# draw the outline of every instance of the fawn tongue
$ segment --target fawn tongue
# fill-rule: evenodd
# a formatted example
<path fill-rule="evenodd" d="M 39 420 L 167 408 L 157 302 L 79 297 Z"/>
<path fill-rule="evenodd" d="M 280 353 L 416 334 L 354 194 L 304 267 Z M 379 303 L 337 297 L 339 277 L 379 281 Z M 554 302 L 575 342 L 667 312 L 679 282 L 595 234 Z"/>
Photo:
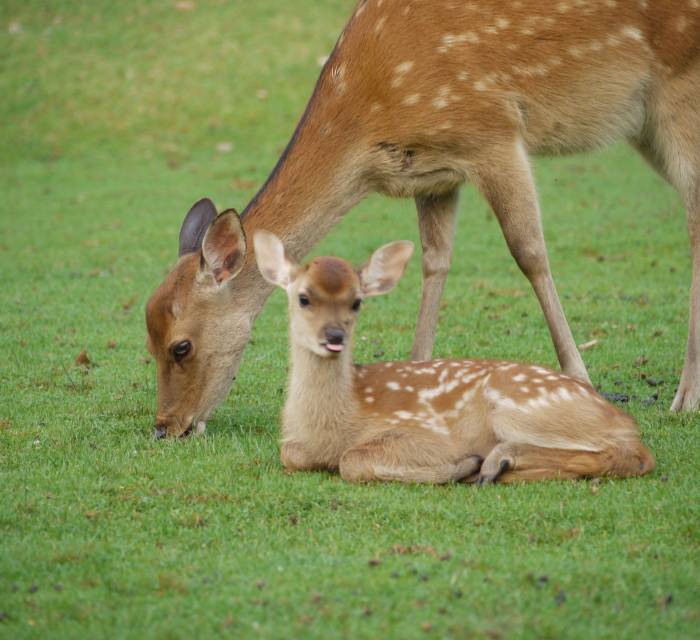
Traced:
<path fill-rule="evenodd" d="M 341 352 L 343 349 L 343 344 L 336 344 L 326 343 L 325 347 L 326 346 L 327 350 L 334 352 Z"/>

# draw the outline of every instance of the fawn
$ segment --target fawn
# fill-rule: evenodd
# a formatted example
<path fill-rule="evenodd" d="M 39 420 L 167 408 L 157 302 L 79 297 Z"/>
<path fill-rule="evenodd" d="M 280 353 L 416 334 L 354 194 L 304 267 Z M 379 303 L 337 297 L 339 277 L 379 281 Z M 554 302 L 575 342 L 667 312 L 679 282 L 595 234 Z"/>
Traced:
<path fill-rule="evenodd" d="M 257 229 L 267 229 L 284 238 L 290 254 L 300 259 L 358 202 L 372 192 L 415 199 L 422 249 L 423 289 L 412 354 L 417 361 L 431 358 L 440 298 L 450 265 L 459 188 L 465 183 L 475 184 L 497 217 L 510 252 L 537 295 L 563 372 L 586 381 L 588 376 L 558 297 L 547 255 L 535 182 L 528 159 L 535 154 L 554 155 L 594 149 L 619 140 L 629 141 L 678 192 L 686 207 L 692 259 L 692 279 L 686 359 L 672 409 L 694 411 L 700 407 L 700 109 L 700 0 L 475 0 L 465 1 L 359 0 L 323 70 L 293 136 L 265 183 L 243 212 L 244 231 L 252 238 Z M 181 228 L 178 263 L 152 297 L 147 307 L 148 343 L 158 367 L 157 434 L 175 437 L 205 422 L 228 391 L 237 372 L 253 324 L 272 288 L 260 278 L 251 252 L 241 250 L 242 236 L 233 215 L 218 216 L 212 201 L 202 200 L 191 209 Z"/>
<path fill-rule="evenodd" d="M 366 265 L 357 271 L 348 261 L 334 257 L 319 257 L 302 267 L 289 258 L 280 239 L 270 232 L 258 231 L 254 237 L 256 257 L 262 277 L 287 291 L 290 324 L 291 368 L 287 398 L 283 413 L 281 460 L 287 470 L 337 469 L 347 481 L 389 480 L 437 483 L 464 480 L 482 483 L 614 475 L 630 476 L 646 474 L 656 466 L 653 456 L 640 440 L 638 427 L 632 418 L 606 401 L 587 383 L 539 366 L 500 361 L 447 359 L 353 365 L 352 334 L 363 299 L 389 292 L 401 278 L 414 246 L 405 240 L 388 244 L 375 251 Z"/>

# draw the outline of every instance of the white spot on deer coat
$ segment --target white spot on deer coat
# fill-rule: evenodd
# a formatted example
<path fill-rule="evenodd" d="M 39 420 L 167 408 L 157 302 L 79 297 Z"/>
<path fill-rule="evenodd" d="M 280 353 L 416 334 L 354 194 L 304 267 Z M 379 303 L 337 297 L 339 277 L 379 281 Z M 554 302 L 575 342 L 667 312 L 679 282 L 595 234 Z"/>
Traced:
<path fill-rule="evenodd" d="M 622 29 L 622 35 L 633 40 L 639 41 L 643 41 L 643 36 L 641 31 L 637 27 L 631 26 L 627 26 Z"/>
<path fill-rule="evenodd" d="M 391 390 L 396 391 L 400 390 L 401 387 L 399 383 L 394 381 L 389 381 L 386 383 L 386 387 Z"/>

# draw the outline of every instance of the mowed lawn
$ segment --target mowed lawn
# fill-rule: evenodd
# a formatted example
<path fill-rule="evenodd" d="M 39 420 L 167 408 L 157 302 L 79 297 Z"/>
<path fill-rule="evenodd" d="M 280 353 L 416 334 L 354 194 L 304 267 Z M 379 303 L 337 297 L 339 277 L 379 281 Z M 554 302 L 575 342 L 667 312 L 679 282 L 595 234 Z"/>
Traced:
<path fill-rule="evenodd" d="M 270 638 L 681 638 L 700 637 L 700 418 L 668 413 L 684 359 L 690 267 L 684 213 L 678 196 L 624 146 L 585 156 L 536 161 L 552 269 L 578 344 L 597 342 L 583 353 L 594 383 L 605 392 L 624 394 L 659 465 L 643 479 L 485 487 L 385 485 L 351 486 L 326 473 L 285 475 L 278 460 L 278 415 L 283 401 L 287 360 L 285 300 L 277 291 L 257 323 L 235 389 L 210 421 L 206 437 L 173 442 L 154 442 L 155 370 L 144 348 L 144 303 L 176 257 L 179 223 L 192 202 L 207 194 L 222 208 L 245 206 L 278 158 L 353 3 L 349 0 L 140 2 L 4 0 L 0 9 L 0 436 L 0 638 L 123 638 L 257 637 Z M 466 189 L 461 204 L 454 263 L 444 298 L 436 355 L 506 358 L 557 364 L 537 301 L 507 252 L 497 224 L 473 189 Z M 362 361 L 408 358 L 419 296 L 420 266 L 416 256 L 397 290 L 366 305 L 358 327 L 357 358 Z M 380 244 L 402 238 L 418 241 L 413 203 L 374 197 L 360 204 L 315 251 L 362 261 Z"/>

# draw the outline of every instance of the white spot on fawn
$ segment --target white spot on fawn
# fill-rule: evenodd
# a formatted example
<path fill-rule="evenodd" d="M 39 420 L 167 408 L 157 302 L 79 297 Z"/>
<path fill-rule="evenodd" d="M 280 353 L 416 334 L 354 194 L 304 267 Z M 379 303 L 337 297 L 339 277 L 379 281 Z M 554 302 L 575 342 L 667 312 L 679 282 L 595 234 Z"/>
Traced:
<path fill-rule="evenodd" d="M 406 96 L 403 100 L 403 104 L 408 106 L 412 106 L 418 103 L 420 99 L 420 94 L 413 94 Z"/>
<path fill-rule="evenodd" d="M 524 382 L 527 378 L 526 374 L 520 373 L 513 377 L 513 381 L 518 382 Z"/>
<path fill-rule="evenodd" d="M 386 387 L 391 390 L 396 391 L 400 390 L 401 387 L 399 383 L 394 381 L 390 381 L 386 383 Z"/>
<path fill-rule="evenodd" d="M 637 41 L 642 41 L 643 37 L 642 32 L 638 28 L 631 26 L 627 26 L 623 28 L 621 32 L 623 36 Z"/>
<path fill-rule="evenodd" d="M 375 33 L 379 33 L 382 29 L 386 21 L 386 17 L 382 16 L 377 22 L 375 26 Z"/>

